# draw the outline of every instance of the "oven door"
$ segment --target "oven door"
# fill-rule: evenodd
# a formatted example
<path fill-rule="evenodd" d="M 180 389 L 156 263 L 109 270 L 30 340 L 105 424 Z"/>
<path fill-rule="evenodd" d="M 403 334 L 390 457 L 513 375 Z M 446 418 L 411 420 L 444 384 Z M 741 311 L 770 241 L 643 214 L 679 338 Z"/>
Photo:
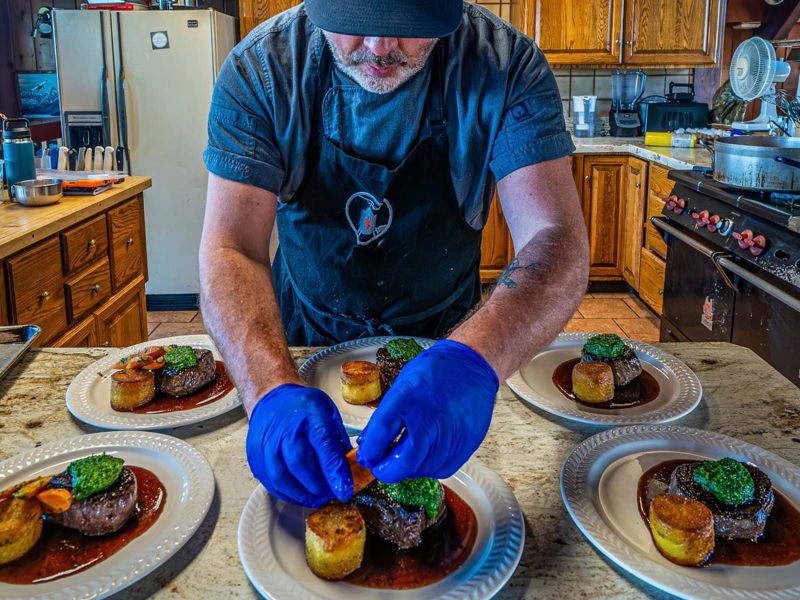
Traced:
<path fill-rule="evenodd" d="M 701 239 L 659 217 L 654 217 L 651 222 L 662 231 L 668 234 L 667 241 L 669 247 L 666 266 L 662 322 L 662 341 L 731 341 L 735 301 L 735 292 L 713 261 L 715 251 Z"/>

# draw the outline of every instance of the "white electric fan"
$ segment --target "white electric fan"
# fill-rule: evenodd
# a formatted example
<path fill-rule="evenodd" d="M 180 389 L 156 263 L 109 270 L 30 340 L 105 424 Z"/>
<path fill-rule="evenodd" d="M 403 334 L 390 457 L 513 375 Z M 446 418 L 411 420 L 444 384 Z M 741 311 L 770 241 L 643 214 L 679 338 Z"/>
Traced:
<path fill-rule="evenodd" d="M 769 41 L 759 37 L 752 37 L 739 45 L 734 53 L 730 69 L 730 79 L 732 91 L 743 100 L 750 101 L 765 95 L 774 95 L 776 91 L 775 83 L 785 81 L 790 74 L 790 66 L 785 62 L 776 59 L 775 49 Z M 744 131 L 769 131 L 771 121 L 778 121 L 775 103 L 765 100 L 761 104 L 761 110 L 759 116 L 753 120 L 732 123 L 732 128 Z"/>

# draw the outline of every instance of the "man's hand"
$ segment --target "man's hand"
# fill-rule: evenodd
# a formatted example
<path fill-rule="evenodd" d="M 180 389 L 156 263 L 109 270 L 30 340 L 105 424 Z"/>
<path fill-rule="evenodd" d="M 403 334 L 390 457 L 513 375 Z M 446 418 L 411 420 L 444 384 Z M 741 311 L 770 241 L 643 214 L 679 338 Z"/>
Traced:
<path fill-rule="evenodd" d="M 499 384 L 495 371 L 480 355 L 468 346 L 449 340 L 441 340 L 412 360 L 402 369 L 361 435 L 357 458 L 359 463 L 370 468 L 378 480 L 391 483 L 410 477 L 446 478 L 455 473 L 469 458 L 478 447 L 487 433 Z M 403 432 L 396 446 L 394 441 Z"/>
<path fill-rule="evenodd" d="M 251 414 L 246 444 L 246 454 L 251 471 L 270 493 L 284 501 L 309 507 L 319 507 L 335 499 L 346 502 L 353 496 L 353 484 L 351 474 L 345 455 L 351 446 L 340 415 L 333 401 L 321 390 L 294 384 L 284 384 L 272 390 L 257 403 Z"/>

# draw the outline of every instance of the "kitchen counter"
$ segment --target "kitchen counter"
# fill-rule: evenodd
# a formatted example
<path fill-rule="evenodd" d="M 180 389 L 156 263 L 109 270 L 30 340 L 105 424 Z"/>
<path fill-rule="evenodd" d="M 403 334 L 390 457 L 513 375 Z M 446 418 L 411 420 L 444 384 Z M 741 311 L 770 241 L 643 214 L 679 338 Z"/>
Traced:
<path fill-rule="evenodd" d="M 5 257 L 65 229 L 69 226 L 106 211 L 110 208 L 140 193 L 152 185 L 152 178 L 141 176 L 128 176 L 123 182 L 96 196 L 66 196 L 56 204 L 38 207 L 25 206 L 9 201 L 0 202 L 0 259 Z"/>
<path fill-rule="evenodd" d="M 575 445 L 600 430 L 551 417 L 526 407 L 506 386 L 500 387 L 492 427 L 476 458 L 498 472 L 511 487 L 524 510 L 526 525 L 525 551 L 520 565 L 498 598 L 612 598 L 622 600 L 651 597 L 667 599 L 666 595 L 611 566 L 581 535 L 565 511 L 560 497 L 559 474 L 564 459 Z M 179 552 L 157 570 L 119 595 L 125 598 L 256 598 L 237 557 L 236 533 L 240 514 L 255 485 L 246 463 L 244 451 L 246 420 L 240 408 L 214 421 L 165 432 L 181 438 L 196 446 L 212 464 L 217 481 L 216 496 L 202 527 Z M 675 424 L 722 432 L 762 447 L 800 465 L 800 391 L 750 350 L 725 343 L 679 343 L 660 346 L 683 360 L 696 372 L 704 388 L 704 401 L 695 411 Z M 107 353 L 104 349 L 47 349 L 31 351 L 0 385 L 0 461 L 47 442 L 98 431 L 71 418 L 63 402 L 70 381 L 86 366 Z M 294 358 L 301 360 L 313 353 L 313 349 L 293 349 Z"/>
<path fill-rule="evenodd" d="M 712 162 L 711 154 L 705 149 L 701 147 L 691 148 L 681 148 L 646 146 L 643 137 L 626 138 L 610 137 L 580 138 L 573 137 L 573 141 L 576 147 L 576 153 L 583 154 L 600 154 L 604 153 L 619 154 L 630 154 L 663 166 L 669 169 L 692 169 L 698 167 L 710 167 Z"/>

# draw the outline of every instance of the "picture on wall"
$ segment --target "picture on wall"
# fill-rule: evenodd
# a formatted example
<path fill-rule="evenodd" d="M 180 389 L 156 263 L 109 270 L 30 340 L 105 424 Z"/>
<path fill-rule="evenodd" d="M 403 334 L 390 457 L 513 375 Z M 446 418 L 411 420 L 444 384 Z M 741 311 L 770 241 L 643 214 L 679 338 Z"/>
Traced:
<path fill-rule="evenodd" d="M 18 85 L 22 115 L 26 118 L 46 118 L 59 117 L 60 113 L 58 92 L 57 75 L 53 70 L 49 72 L 17 72 Z"/>

